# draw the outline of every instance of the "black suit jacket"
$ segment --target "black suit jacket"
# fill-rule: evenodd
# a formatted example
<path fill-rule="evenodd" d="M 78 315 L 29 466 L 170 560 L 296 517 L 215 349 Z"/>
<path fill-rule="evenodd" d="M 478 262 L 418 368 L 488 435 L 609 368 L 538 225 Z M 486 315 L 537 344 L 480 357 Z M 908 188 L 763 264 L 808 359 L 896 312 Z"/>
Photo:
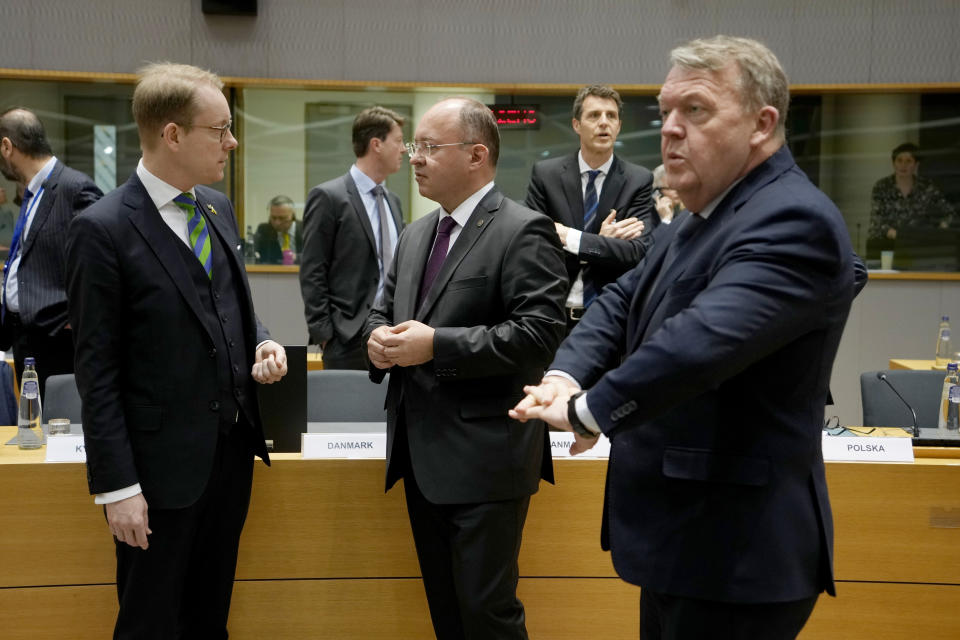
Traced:
<path fill-rule="evenodd" d="M 569 280 L 572 285 L 580 271 L 582 263 L 598 289 L 614 280 L 639 262 L 652 244 L 652 233 L 660 221 L 652 200 L 652 175 L 647 169 L 623 160 L 615 155 L 609 173 L 605 178 L 599 197 L 597 211 L 588 227 L 584 229 L 583 195 L 577 154 L 540 161 L 533 166 L 525 203 L 527 207 L 545 214 L 556 222 L 582 231 L 579 256 L 564 252 Z M 598 236 L 600 225 L 612 208 L 617 211 L 616 220 L 635 217 L 644 222 L 645 230 L 641 236 L 630 241 Z"/>
<path fill-rule="evenodd" d="M 394 461 L 406 457 L 396 451 L 399 429 L 406 428 L 410 457 L 418 487 L 427 499 L 437 504 L 485 502 L 518 498 L 537 491 L 540 478 L 553 479 L 548 437 L 542 422 L 519 424 L 506 414 L 523 396 L 522 386 L 540 381 L 544 368 L 565 332 L 564 303 L 566 280 L 559 241 L 551 221 L 506 198 L 495 188 L 481 200 L 453 245 L 422 307 L 416 306 L 420 283 L 438 223 L 439 209 L 410 225 L 399 240 L 395 260 L 386 280 L 383 303 L 372 310 L 364 330 L 365 340 L 375 328 L 414 319 L 435 328 L 434 359 L 420 366 L 392 368 L 386 402 L 388 421 L 386 489 L 405 473 Z M 379 383 L 386 372 L 371 367 L 371 378 Z"/>
<path fill-rule="evenodd" d="M 784 146 L 731 190 L 658 280 L 666 252 L 689 213 L 665 227 L 642 264 L 605 289 L 558 351 L 551 367 L 571 373 L 587 390 L 587 405 L 611 443 L 605 499 L 603 545 L 611 549 L 615 568 L 625 580 L 663 593 L 728 602 L 785 602 L 809 597 L 825 589 L 832 593 L 832 521 L 821 449 L 823 413 L 831 369 L 854 293 L 854 257 L 844 221 L 833 203 L 810 183 Z"/>
<path fill-rule="evenodd" d="M 282 264 L 283 253 L 277 237 L 277 233 L 267 221 L 259 225 L 255 233 L 254 246 L 259 257 L 258 262 L 264 264 Z M 293 249 L 296 261 L 299 262 L 303 245 L 303 222 L 294 220 Z"/>
<path fill-rule="evenodd" d="M 221 388 L 212 339 L 204 323 L 201 302 L 176 245 L 180 240 L 169 230 L 135 173 L 124 185 L 107 195 L 71 224 L 67 244 L 69 312 L 75 334 L 77 382 L 81 397 L 90 493 L 111 492 L 139 482 L 150 507 L 179 508 L 191 505 L 201 494 L 210 475 L 217 440 L 220 415 L 213 403 Z M 240 240 L 231 203 L 223 194 L 202 186 L 195 187 L 197 201 L 206 212 L 210 204 L 218 215 L 207 215 L 212 242 L 222 238 L 231 249 L 229 257 L 246 315 L 248 353 L 253 354 L 258 343 L 270 337 L 254 314 L 242 258 Z M 254 393 L 253 414 L 245 416 L 256 431 L 256 453 L 268 462 Z"/>
<path fill-rule="evenodd" d="M 304 245 L 301 257 L 300 282 L 310 340 L 311 344 L 322 344 L 336 334 L 340 342 L 347 343 L 358 336 L 374 300 L 380 276 L 374 232 L 354 180 L 349 173 L 315 187 L 309 193 L 304 214 Z M 387 191 L 387 198 L 398 233 L 404 228 L 399 198 Z"/>
<path fill-rule="evenodd" d="M 22 246 L 22 253 L 17 273 L 19 312 L 23 324 L 51 335 L 57 334 L 68 323 L 65 275 L 65 249 L 68 227 L 75 215 L 99 199 L 104 194 L 88 176 L 68 167 L 58 160 L 50 175 L 43 183 L 43 195 L 38 205 L 26 239 Z M 3 341 L 8 347 L 10 335 Z"/>

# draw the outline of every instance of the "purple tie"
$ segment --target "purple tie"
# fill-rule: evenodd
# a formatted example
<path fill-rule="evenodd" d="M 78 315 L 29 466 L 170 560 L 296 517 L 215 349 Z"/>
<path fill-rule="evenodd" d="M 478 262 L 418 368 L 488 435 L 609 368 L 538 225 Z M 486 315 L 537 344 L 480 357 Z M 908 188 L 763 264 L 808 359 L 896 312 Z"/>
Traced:
<path fill-rule="evenodd" d="M 437 276 L 442 266 L 448 252 L 450 236 L 451 232 L 457 223 L 451 216 L 445 216 L 440 221 L 434 245 L 423 274 L 417 306 L 421 306 Z"/>

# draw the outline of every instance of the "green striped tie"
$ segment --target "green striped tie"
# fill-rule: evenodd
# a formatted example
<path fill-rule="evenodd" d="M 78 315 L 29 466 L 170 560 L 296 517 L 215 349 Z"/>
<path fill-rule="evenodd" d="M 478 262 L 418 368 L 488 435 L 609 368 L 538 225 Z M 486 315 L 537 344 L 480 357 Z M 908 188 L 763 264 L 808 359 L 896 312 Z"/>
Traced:
<path fill-rule="evenodd" d="M 183 193 L 174 198 L 173 202 L 188 214 L 188 232 L 191 246 L 195 255 L 201 263 L 209 278 L 212 279 L 212 255 L 210 239 L 205 219 L 200 212 L 196 201 L 187 193 Z"/>

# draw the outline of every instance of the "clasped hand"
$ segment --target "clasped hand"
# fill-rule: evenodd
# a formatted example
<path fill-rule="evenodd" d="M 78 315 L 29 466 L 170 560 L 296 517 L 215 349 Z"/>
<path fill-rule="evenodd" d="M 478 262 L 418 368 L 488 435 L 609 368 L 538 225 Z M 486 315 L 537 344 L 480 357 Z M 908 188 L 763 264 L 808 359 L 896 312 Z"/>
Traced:
<path fill-rule="evenodd" d="M 368 356 L 371 363 L 379 369 L 387 369 L 393 366 L 414 366 L 430 361 L 434 356 L 433 345 L 435 329 L 418 321 L 410 320 L 394 326 L 379 326 L 372 332 L 368 341 Z"/>
<path fill-rule="evenodd" d="M 521 422 L 525 422 L 532 419 L 539 419 L 558 429 L 574 433 L 575 442 L 570 449 L 571 456 L 587 451 L 596 444 L 598 437 L 586 438 L 574 432 L 567 416 L 570 397 L 580 389 L 571 381 L 559 376 L 546 376 L 539 385 L 529 385 L 522 388 L 526 395 L 515 407 L 508 412 L 509 416 Z"/>

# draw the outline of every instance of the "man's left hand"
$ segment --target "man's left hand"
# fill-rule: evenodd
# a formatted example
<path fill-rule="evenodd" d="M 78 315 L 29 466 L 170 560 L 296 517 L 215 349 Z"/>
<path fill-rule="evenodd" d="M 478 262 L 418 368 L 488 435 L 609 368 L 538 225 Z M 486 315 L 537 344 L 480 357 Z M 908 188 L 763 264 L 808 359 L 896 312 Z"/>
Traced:
<path fill-rule="evenodd" d="M 434 359 L 434 352 L 433 345 L 435 330 L 429 326 L 414 320 L 408 320 L 389 329 L 389 334 L 382 340 L 384 356 L 391 362 L 397 365 L 406 367 L 422 364 Z"/>
<path fill-rule="evenodd" d="M 271 340 L 267 340 L 256 350 L 255 362 L 252 368 L 251 375 L 256 382 L 263 384 L 270 384 L 280 380 L 287 372 L 287 357 L 283 346 Z"/>

